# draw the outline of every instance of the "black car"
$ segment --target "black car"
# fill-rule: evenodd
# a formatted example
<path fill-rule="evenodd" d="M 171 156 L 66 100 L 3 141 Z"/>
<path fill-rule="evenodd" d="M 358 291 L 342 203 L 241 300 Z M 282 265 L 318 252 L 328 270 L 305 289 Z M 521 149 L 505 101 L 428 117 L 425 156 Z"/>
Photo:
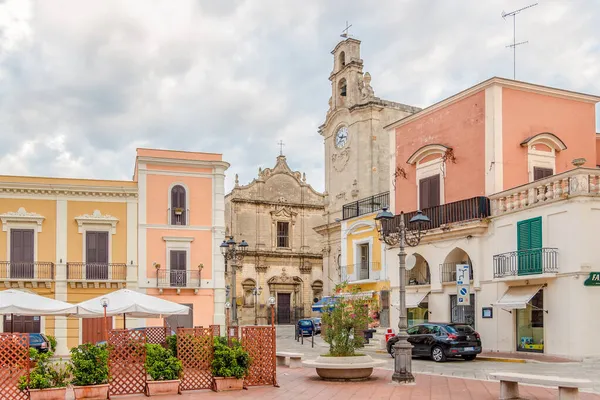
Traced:
<path fill-rule="evenodd" d="M 447 357 L 461 357 L 466 360 L 470 361 L 475 359 L 477 355 L 482 352 L 480 336 L 470 325 L 446 323 L 427 323 L 414 326 L 408 329 L 409 338 L 408 339 L 409 343 L 413 345 L 412 355 L 416 357 L 428 357 L 437 362 L 441 362 L 446 361 Z M 398 335 L 388 339 L 387 348 L 388 353 L 393 357 L 395 356 L 393 346 L 399 339 Z"/>
<path fill-rule="evenodd" d="M 47 352 L 50 348 L 50 342 L 48 338 L 47 338 L 45 334 L 37 333 L 29 333 L 29 344 L 30 348 L 34 348 L 40 352 Z"/>

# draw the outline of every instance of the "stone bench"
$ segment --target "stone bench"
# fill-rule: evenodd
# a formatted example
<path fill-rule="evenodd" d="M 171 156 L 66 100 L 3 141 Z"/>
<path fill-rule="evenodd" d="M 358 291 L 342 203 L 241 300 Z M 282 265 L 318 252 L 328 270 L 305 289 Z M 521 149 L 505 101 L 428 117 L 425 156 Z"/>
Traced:
<path fill-rule="evenodd" d="M 285 360 L 289 359 L 289 368 L 302 368 L 302 362 L 301 360 L 303 355 L 302 353 L 282 352 L 276 352 L 277 366 L 283 366 L 288 365 Z"/>
<path fill-rule="evenodd" d="M 558 387 L 559 400 L 570 400 L 579 399 L 579 389 L 584 388 L 591 387 L 592 383 L 588 380 L 573 378 L 563 378 L 555 376 L 547 376 L 505 372 L 494 372 L 489 374 L 490 378 L 500 381 L 500 400 L 519 399 L 518 383 L 546 386 L 554 387 Z"/>

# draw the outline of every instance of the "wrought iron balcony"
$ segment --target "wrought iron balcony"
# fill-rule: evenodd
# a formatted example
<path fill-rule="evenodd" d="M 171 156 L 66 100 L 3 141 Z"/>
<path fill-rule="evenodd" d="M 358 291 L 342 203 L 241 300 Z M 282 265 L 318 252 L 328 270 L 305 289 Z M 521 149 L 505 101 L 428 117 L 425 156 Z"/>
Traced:
<path fill-rule="evenodd" d="M 493 256 L 494 278 L 504 278 L 512 276 L 529 276 L 538 274 L 553 273 L 558 273 L 558 249 L 554 248 L 538 248 L 536 249 L 522 250 L 504 253 Z"/>
<path fill-rule="evenodd" d="M 201 279 L 200 270 L 159 270 L 157 272 L 157 287 L 162 288 L 192 288 L 197 289 L 201 287 Z"/>
<path fill-rule="evenodd" d="M 344 220 L 357 217 L 363 215 L 378 211 L 385 207 L 389 207 L 390 197 L 390 192 L 385 192 L 366 198 L 350 203 L 344 205 L 342 210 L 343 212 L 343 218 Z"/>
<path fill-rule="evenodd" d="M 0 280 L 5 282 L 5 286 L 11 287 L 11 282 L 15 282 L 19 284 L 26 282 L 31 282 L 35 288 L 38 283 L 45 283 L 48 288 L 55 279 L 55 267 L 53 262 L 42 262 L 38 261 L 34 262 L 22 262 L 0 261 Z"/>
<path fill-rule="evenodd" d="M 452 282 L 456 282 L 456 265 L 460 264 L 464 264 L 466 263 L 450 262 L 448 263 L 444 263 L 440 264 L 440 278 L 442 283 Z M 469 280 L 473 280 L 473 269 L 470 265 L 469 272 Z"/>
<path fill-rule="evenodd" d="M 380 263 L 376 262 L 367 262 L 361 263 L 341 266 L 341 275 L 342 281 L 372 280 L 378 280 L 380 277 L 380 272 L 381 270 Z M 347 274 L 349 269 L 353 271 L 351 274 Z"/>
<path fill-rule="evenodd" d="M 432 221 L 423 225 L 424 230 L 439 228 L 450 224 L 481 220 L 490 216 L 490 200 L 486 197 L 475 197 L 420 210 Z M 396 230 L 400 223 L 400 215 L 396 215 L 391 221 L 385 221 L 382 228 L 387 232 Z M 417 214 L 417 210 L 405 214 L 405 221 L 409 226 L 408 221 Z"/>
<path fill-rule="evenodd" d="M 74 262 L 68 262 L 66 265 L 67 281 L 75 282 L 106 281 L 116 281 L 125 282 L 127 278 L 127 264 L 123 263 L 96 263 Z"/>

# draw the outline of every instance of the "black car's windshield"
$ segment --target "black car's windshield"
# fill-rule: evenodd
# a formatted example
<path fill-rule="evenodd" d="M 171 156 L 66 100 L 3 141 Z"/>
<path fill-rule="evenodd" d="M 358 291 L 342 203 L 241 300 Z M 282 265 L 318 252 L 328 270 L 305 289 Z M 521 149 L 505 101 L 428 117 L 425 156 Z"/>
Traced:
<path fill-rule="evenodd" d="M 299 320 L 299 325 L 302 326 L 312 326 L 312 322 L 310 321 L 305 320 L 301 320 L 300 322 Z"/>
<path fill-rule="evenodd" d="M 39 335 L 30 335 L 30 343 L 42 343 L 43 341 L 42 337 Z"/>
<path fill-rule="evenodd" d="M 471 326 L 467 325 L 449 325 L 444 328 L 449 332 L 447 333 L 460 333 L 469 334 L 474 333 L 474 331 Z"/>

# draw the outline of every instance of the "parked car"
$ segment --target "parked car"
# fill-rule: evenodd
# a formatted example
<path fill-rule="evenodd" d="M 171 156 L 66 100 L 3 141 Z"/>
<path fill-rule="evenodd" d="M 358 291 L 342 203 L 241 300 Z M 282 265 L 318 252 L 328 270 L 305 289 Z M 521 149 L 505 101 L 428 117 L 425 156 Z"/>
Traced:
<path fill-rule="evenodd" d="M 316 334 L 320 334 L 321 332 L 321 318 L 313 318 L 313 320 L 315 327 L 315 332 Z"/>
<path fill-rule="evenodd" d="M 29 344 L 30 348 L 34 348 L 40 352 L 48 352 L 51 347 L 50 342 L 46 335 L 41 333 L 29 333 Z"/>
<path fill-rule="evenodd" d="M 412 350 L 412 355 L 416 357 L 428 357 L 437 362 L 444 362 L 449 357 L 461 357 L 466 360 L 470 361 L 475 359 L 477 355 L 482 352 L 480 336 L 470 325 L 447 323 L 427 323 L 414 326 L 408 329 L 409 336 L 408 341 L 414 346 Z M 387 351 L 394 358 L 394 345 L 399 339 L 398 334 L 388 340 L 387 347 Z"/>
<path fill-rule="evenodd" d="M 316 331 L 315 326 L 313 319 L 300 319 L 297 324 L 297 329 L 299 330 L 300 334 L 305 335 L 311 336 L 313 335 L 313 331 Z"/>

